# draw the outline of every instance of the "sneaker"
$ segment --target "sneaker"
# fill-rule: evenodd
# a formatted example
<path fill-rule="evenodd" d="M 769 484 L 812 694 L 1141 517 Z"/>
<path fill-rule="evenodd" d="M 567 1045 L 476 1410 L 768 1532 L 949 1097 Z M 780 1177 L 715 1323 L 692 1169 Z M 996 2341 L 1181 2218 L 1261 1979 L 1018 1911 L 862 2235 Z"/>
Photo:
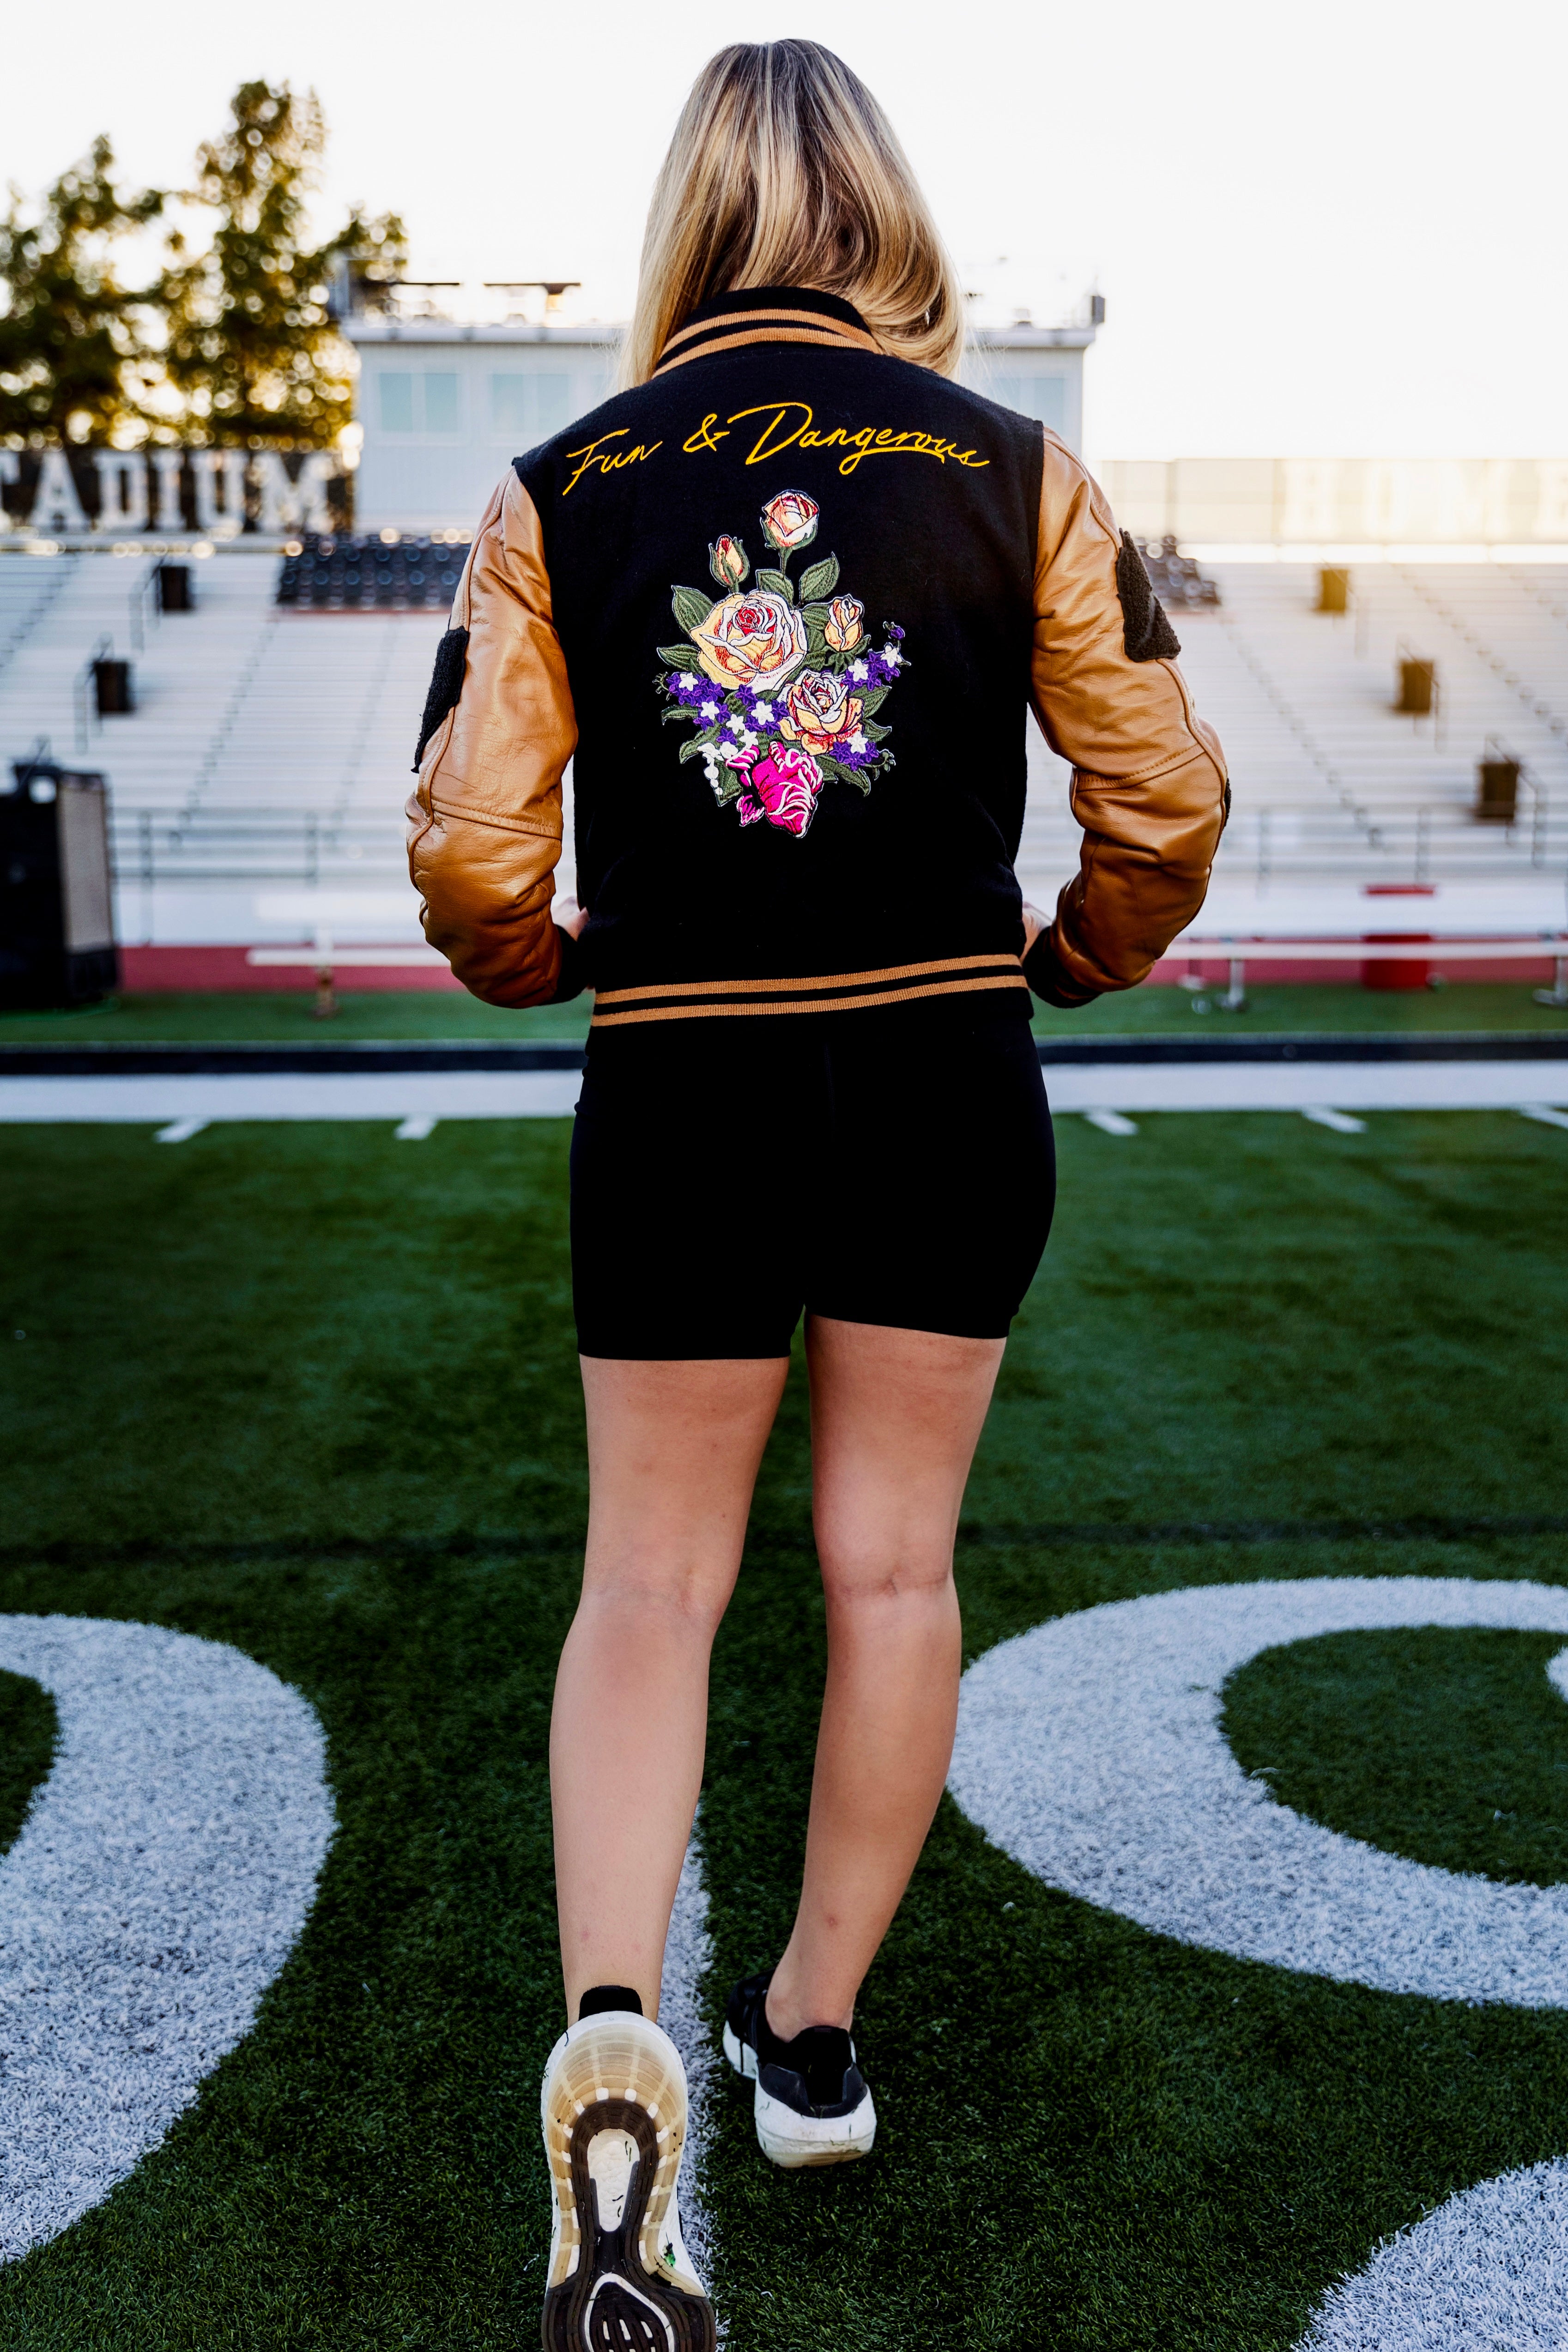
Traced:
<path fill-rule="evenodd" d="M 742 1980 L 729 1997 L 723 2037 L 725 2055 L 739 2074 L 756 2082 L 754 2117 L 759 2144 L 769 2159 L 786 2169 L 841 2163 L 868 2154 L 874 2143 L 877 2118 L 871 2095 L 858 2066 L 853 2041 L 846 2029 L 818 2026 L 805 2029 L 786 2043 L 774 2035 L 766 2021 L 765 1998 L 773 1971 Z"/>
<path fill-rule="evenodd" d="M 683 2063 L 669 2035 L 642 2015 L 635 1991 L 605 1988 L 627 2006 L 595 2010 L 567 2029 L 550 2056 L 542 2088 L 542 2126 L 552 2179 L 553 2223 L 542 2324 L 543 2352 L 715 2352 L 713 2310 L 682 2243 L 676 2189 L 687 2129 L 688 2101 Z"/>

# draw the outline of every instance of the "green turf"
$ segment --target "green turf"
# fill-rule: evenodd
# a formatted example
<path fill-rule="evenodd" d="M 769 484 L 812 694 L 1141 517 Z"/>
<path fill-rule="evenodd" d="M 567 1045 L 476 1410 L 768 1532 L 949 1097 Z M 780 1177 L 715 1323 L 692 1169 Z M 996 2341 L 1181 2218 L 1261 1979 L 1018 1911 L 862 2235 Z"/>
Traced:
<path fill-rule="evenodd" d="M 334 1017 L 318 1020 L 310 993 L 288 992 L 129 995 L 69 1013 L 0 1013 L 0 1044 L 273 1041 L 297 1044 L 372 1038 L 574 1039 L 586 1034 L 591 999 L 514 1012 L 490 1006 L 457 991 L 354 992 L 344 991 Z M 1536 1004 L 1531 988 L 1508 983 L 1463 983 L 1435 991 L 1384 992 L 1352 984 L 1257 988 L 1242 1015 L 1219 1012 L 1214 993 L 1196 997 L 1178 987 L 1147 987 L 1106 996 L 1071 1013 L 1037 1004 L 1034 1024 L 1040 1034 L 1205 1034 L 1392 1031 L 1545 1031 L 1568 1035 L 1568 1013 Z"/>
<path fill-rule="evenodd" d="M 1430 1629 L 1345 1633 L 1268 1651 L 1232 1678 L 1226 1692 L 1225 1730 L 1244 1769 L 1268 1775 L 1273 1794 L 1297 1810 L 1372 1844 L 1441 1868 L 1476 1873 L 1501 1881 L 1549 1885 L 1568 1880 L 1568 1709 L 1543 1668 L 1565 1646 L 1561 1634 Z"/>
<path fill-rule="evenodd" d="M 8 1468 L 0 1606 L 142 1618 L 235 1643 L 307 1692 L 324 1720 L 341 1826 L 311 1921 L 250 2036 L 139 2172 L 64 2237 L 0 2275 L 0 2342 L 33 2352 L 494 2351 L 534 2343 L 547 2206 L 535 2129 L 538 2069 L 557 2025 L 545 1741 L 553 1654 L 571 1611 L 585 1495 L 563 1228 L 566 1122 L 445 1124 L 418 1146 L 365 1126 L 216 1126 L 174 1150 L 138 1129 L 0 1129 L 0 1362 Z M 725 2091 L 713 2168 L 719 2293 L 735 2352 L 1288 2352 L 1326 2284 L 1458 2186 L 1568 2147 L 1568 2015 L 1464 2008 L 1321 1982 L 1184 1948 L 1037 1884 L 945 1803 L 908 1903 L 867 1986 L 858 2030 L 883 2118 L 876 2157 L 841 2173 L 784 2178 L 761 2164 L 743 2097 Z M 1132 1143 L 1063 1121 L 1058 1229 L 1009 1353 L 967 1503 L 959 1562 L 971 1655 L 1058 1611 L 1205 1580 L 1402 1572 L 1564 1579 L 1568 1138 L 1505 1115 L 1383 1116 L 1352 1139 L 1285 1117 L 1148 1118 Z M 1228 1718 L 1243 1760 L 1270 1765 L 1285 1800 L 1395 1850 L 1506 1877 L 1555 1875 L 1561 1751 L 1533 1636 L 1344 1636 L 1268 1654 L 1232 1681 Z M 783 1940 L 802 1830 L 823 1628 L 809 1539 L 805 1401 L 797 1367 L 763 1474 L 745 1574 L 716 1650 L 705 1821 L 718 1993 Z M 34 1716 L 26 1754 L 0 1719 L 23 1780 L 48 1728 Z"/>

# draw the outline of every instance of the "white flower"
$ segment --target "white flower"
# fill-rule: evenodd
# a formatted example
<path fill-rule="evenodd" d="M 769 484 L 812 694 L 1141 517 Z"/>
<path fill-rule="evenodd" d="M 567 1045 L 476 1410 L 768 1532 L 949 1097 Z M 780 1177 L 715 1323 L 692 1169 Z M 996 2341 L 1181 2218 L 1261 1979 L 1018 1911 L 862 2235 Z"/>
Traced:
<path fill-rule="evenodd" d="M 710 721 L 718 716 L 720 706 L 716 701 L 710 699 L 700 704 L 700 714 L 704 720 Z"/>
<path fill-rule="evenodd" d="M 868 740 L 862 731 L 857 731 L 849 740 L 851 751 L 858 754 L 865 752 L 868 747 Z"/>
<path fill-rule="evenodd" d="M 774 715 L 772 704 L 765 701 L 758 701 L 754 706 L 754 716 L 764 724 L 770 724 Z"/>
<path fill-rule="evenodd" d="M 883 663 L 889 667 L 895 669 L 900 666 L 902 658 L 901 654 L 896 646 L 889 646 L 884 648 L 882 655 Z"/>
<path fill-rule="evenodd" d="M 865 682 L 868 676 L 868 667 L 864 658 L 850 664 L 849 676 L 857 682 Z"/>

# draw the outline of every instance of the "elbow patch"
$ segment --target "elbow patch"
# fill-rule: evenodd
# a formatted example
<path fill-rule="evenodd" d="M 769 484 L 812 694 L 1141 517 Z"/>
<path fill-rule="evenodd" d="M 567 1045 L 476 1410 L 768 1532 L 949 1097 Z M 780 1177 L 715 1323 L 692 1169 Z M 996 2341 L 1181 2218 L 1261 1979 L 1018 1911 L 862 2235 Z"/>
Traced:
<path fill-rule="evenodd" d="M 1117 589 L 1123 614 L 1125 651 L 1129 659 L 1137 663 L 1176 657 L 1181 645 L 1154 591 L 1142 555 L 1130 535 L 1123 530 L 1116 564 Z"/>
<path fill-rule="evenodd" d="M 459 699 L 464 681 L 469 631 L 461 627 L 447 630 L 440 639 L 423 714 L 413 771 L 417 773 L 428 741 Z"/>

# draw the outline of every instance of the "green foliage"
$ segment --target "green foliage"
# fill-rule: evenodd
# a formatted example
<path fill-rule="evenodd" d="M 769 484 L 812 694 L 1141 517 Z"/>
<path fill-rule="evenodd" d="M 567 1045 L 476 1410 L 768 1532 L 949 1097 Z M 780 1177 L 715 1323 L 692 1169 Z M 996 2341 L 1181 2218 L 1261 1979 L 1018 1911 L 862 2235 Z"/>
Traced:
<path fill-rule="evenodd" d="M 795 596 L 795 587 L 784 572 L 769 568 L 759 568 L 754 575 L 758 589 L 771 592 L 793 605 Z"/>
<path fill-rule="evenodd" d="M 803 602 L 830 597 L 839 577 L 839 566 L 836 555 L 830 554 L 808 568 L 803 574 L 800 584 L 800 595 Z"/>
<path fill-rule="evenodd" d="M 714 600 L 704 592 L 685 586 L 676 585 L 672 591 L 672 608 L 679 625 L 689 633 L 702 624 L 714 608 Z"/>
<path fill-rule="evenodd" d="M 111 142 L 100 136 L 88 153 L 61 175 L 45 195 L 37 220 L 26 219 L 19 191 L 14 188 L 0 230 L 0 275 L 7 296 L 0 324 L 0 436 L 106 439 L 116 424 L 139 413 L 137 397 L 143 371 L 155 366 L 156 289 L 125 288 L 113 268 L 115 247 L 158 217 L 166 200 L 160 191 L 125 195 L 114 183 Z"/>
<path fill-rule="evenodd" d="M 199 150 L 195 198 L 216 213 L 217 226 L 208 251 L 188 261 L 178 251 L 165 280 L 170 334 L 165 362 L 169 379 L 216 441 L 233 444 L 261 437 L 321 446 L 334 439 L 353 413 L 349 354 L 328 309 L 333 276 L 392 277 L 405 265 L 405 232 L 395 215 L 368 220 L 356 208 L 336 236 L 321 247 L 309 242 L 305 199 L 316 179 L 325 142 L 324 122 L 316 95 L 257 79 L 239 86 L 223 134 Z"/>
<path fill-rule="evenodd" d="M 178 194 L 182 204 L 205 208 L 216 220 L 209 247 L 195 251 L 183 229 L 169 230 L 161 269 L 147 286 L 126 288 L 113 268 L 116 245 L 166 215 L 174 192 L 122 193 L 114 182 L 112 146 L 104 136 L 48 190 L 32 220 L 15 189 L 0 229 L 0 276 L 8 295 L 0 325 L 0 436 L 130 442 L 194 429 L 216 442 L 330 446 L 352 415 L 352 357 L 328 307 L 332 282 L 367 287 L 395 278 L 405 264 L 405 230 L 395 215 L 369 218 L 357 208 L 325 244 L 311 240 L 306 209 L 326 139 L 317 98 L 257 79 L 237 89 L 225 131 L 198 151 L 196 186 Z"/>

